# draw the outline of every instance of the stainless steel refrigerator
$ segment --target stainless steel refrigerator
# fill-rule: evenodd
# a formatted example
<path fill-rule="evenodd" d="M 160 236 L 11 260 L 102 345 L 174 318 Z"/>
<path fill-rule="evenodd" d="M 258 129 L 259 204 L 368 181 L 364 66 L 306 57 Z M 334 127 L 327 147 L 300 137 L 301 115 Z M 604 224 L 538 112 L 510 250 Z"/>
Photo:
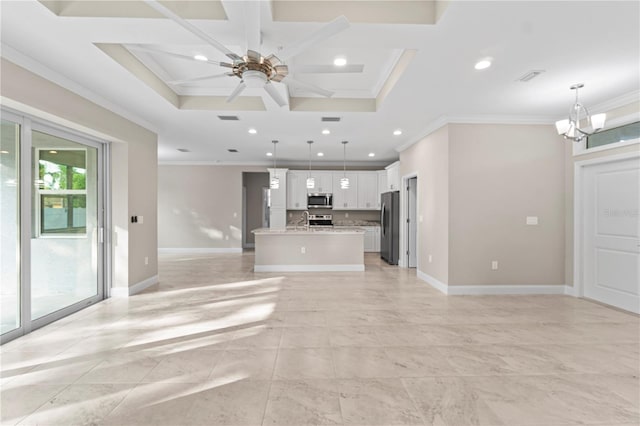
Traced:
<path fill-rule="evenodd" d="M 400 210 L 399 191 L 394 191 L 381 194 L 381 237 L 380 252 L 381 258 L 391 265 L 397 265 L 399 257 L 399 220 Z"/>

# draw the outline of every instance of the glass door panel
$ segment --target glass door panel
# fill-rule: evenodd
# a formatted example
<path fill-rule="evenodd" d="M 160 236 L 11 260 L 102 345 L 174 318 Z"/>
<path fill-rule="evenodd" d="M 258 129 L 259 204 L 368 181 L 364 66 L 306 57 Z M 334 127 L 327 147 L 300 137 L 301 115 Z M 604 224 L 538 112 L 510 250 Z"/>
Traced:
<path fill-rule="evenodd" d="M 99 272 L 98 172 L 98 149 L 42 132 L 32 131 L 32 159 L 34 182 L 32 193 L 31 283 L 31 319 L 37 319 L 99 294 Z"/>
<path fill-rule="evenodd" d="M 0 321 L 1 335 L 21 327 L 20 273 L 19 260 L 20 242 L 19 174 L 20 125 L 2 119 L 0 131 Z"/>

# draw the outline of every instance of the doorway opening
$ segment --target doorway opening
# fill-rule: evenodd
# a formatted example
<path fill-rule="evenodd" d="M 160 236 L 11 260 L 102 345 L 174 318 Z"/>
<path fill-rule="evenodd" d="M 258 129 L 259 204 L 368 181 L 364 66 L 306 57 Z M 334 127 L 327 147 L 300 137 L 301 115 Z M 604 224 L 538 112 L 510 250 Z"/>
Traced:
<path fill-rule="evenodd" d="M 269 188 L 269 173 L 265 172 L 243 172 L 242 176 L 243 198 L 242 225 L 242 245 L 243 249 L 251 249 L 255 247 L 255 240 L 254 235 L 251 231 L 258 228 L 269 227 L 269 206 L 268 202 Z"/>

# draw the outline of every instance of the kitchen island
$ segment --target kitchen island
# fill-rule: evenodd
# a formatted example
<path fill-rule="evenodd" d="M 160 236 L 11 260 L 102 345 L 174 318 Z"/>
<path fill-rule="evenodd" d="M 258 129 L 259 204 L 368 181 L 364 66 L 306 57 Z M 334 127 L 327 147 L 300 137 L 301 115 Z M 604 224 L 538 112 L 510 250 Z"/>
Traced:
<path fill-rule="evenodd" d="M 301 272 L 324 271 L 364 271 L 364 230 L 360 228 L 312 228 L 298 227 L 300 228 L 276 229 L 261 228 L 252 231 L 255 236 L 255 257 L 254 272 Z"/>

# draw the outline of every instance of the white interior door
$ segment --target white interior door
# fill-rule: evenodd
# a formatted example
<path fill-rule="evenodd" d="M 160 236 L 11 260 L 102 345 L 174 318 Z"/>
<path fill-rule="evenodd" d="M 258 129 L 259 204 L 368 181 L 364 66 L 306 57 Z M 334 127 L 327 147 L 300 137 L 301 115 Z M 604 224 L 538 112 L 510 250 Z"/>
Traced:
<path fill-rule="evenodd" d="M 583 177 L 583 235 L 584 247 L 583 258 L 584 296 L 608 304 L 640 314 L 640 218 L 639 214 L 640 196 L 640 158 L 633 158 L 585 166 Z"/>

